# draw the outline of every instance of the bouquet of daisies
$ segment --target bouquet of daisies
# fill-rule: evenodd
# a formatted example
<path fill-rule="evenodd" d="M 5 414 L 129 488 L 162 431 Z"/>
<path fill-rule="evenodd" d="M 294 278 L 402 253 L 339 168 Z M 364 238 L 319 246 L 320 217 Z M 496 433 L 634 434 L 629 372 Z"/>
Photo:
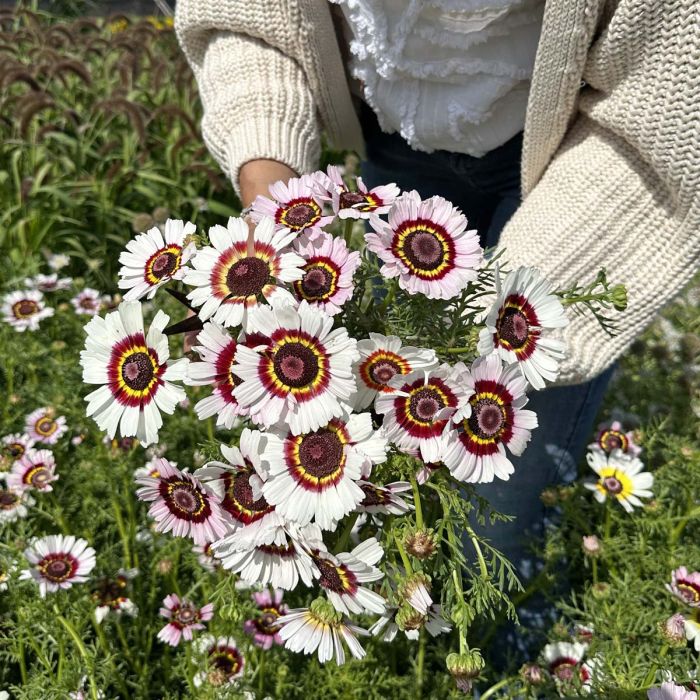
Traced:
<path fill-rule="evenodd" d="M 372 634 L 390 642 L 400 630 L 411 639 L 457 630 L 460 651 L 447 657 L 448 667 L 464 690 L 482 670 L 481 655 L 467 646 L 467 627 L 476 617 L 508 603 L 507 588 L 517 585 L 511 566 L 474 533 L 468 517 L 483 517 L 486 506 L 472 485 L 510 477 L 514 468 L 509 456 L 523 453 L 538 419 L 526 406 L 528 388 L 540 389 L 556 378 L 565 347 L 557 334 L 567 323 L 565 305 L 583 298 L 592 310 L 619 306 L 620 288 L 610 288 L 602 274 L 590 288 L 555 291 L 536 269 L 522 268 L 503 273 L 495 256 L 484 253 L 464 214 L 441 196 L 426 199 L 390 184 L 369 190 L 359 177 L 345 177 L 338 166 L 272 186 L 269 197 L 257 197 L 245 218 L 234 218 L 203 233 L 190 223 L 172 220 L 135 237 L 121 255 L 120 287 L 126 291 L 118 310 L 90 320 L 81 361 L 84 381 L 98 387 L 87 396 L 87 412 L 109 436 L 137 437 L 143 445 L 155 444 L 163 421 L 186 397 L 183 385 L 209 388 L 193 408 L 201 420 L 213 419 L 226 437 L 218 458 L 193 471 L 160 458 L 136 481 L 158 530 L 189 538 L 241 581 L 269 596 L 292 590 L 301 607 L 281 609 L 267 627 L 288 649 L 343 663 L 346 647 L 355 658 L 365 654 L 358 638 Z M 164 287 L 190 310 L 190 316 L 172 325 L 163 310 L 157 310 L 146 328 L 141 299 L 151 300 Z M 197 334 L 191 358 L 171 359 L 170 335 Z"/>

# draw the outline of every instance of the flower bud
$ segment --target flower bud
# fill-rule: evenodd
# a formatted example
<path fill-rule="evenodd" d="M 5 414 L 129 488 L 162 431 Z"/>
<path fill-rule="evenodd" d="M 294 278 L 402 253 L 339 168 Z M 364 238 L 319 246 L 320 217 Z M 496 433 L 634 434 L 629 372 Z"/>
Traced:
<path fill-rule="evenodd" d="M 556 505 L 559 500 L 559 494 L 557 488 L 548 488 L 543 490 L 539 498 L 546 507 L 552 507 Z"/>
<path fill-rule="evenodd" d="M 173 564 L 172 560 L 165 558 L 167 559 L 162 559 L 157 562 L 157 571 L 162 575 L 167 575 L 172 570 Z"/>
<path fill-rule="evenodd" d="M 586 557 L 595 558 L 599 557 L 602 552 L 602 543 L 596 535 L 586 535 L 582 537 L 582 548 L 583 552 Z"/>
<path fill-rule="evenodd" d="M 427 618 L 410 605 L 404 603 L 400 607 L 395 617 L 395 621 L 400 630 L 404 631 L 417 630 L 423 627 Z"/>
<path fill-rule="evenodd" d="M 154 209 L 152 213 L 152 217 L 156 223 L 160 223 L 162 224 L 166 222 L 170 215 L 169 209 L 167 207 L 159 206 Z"/>
<path fill-rule="evenodd" d="M 614 308 L 618 311 L 624 311 L 627 307 L 628 301 L 626 287 L 622 284 L 616 284 L 610 288 L 610 299 Z"/>
<path fill-rule="evenodd" d="M 536 664 L 524 664 L 520 670 L 520 675 L 523 681 L 531 685 L 539 685 L 543 683 L 546 678 L 544 669 L 540 666 Z"/>
<path fill-rule="evenodd" d="M 458 689 L 464 693 L 469 693 L 472 688 L 473 680 L 478 677 L 484 667 L 484 661 L 479 651 L 475 649 L 467 652 L 463 654 L 451 653 L 447 656 L 446 665 L 449 672 L 453 677 L 456 683 Z"/>
<path fill-rule="evenodd" d="M 428 559 L 433 556 L 436 550 L 436 540 L 433 530 L 427 529 L 413 531 L 405 537 L 405 543 L 406 549 L 411 555 L 420 560 Z"/>
<path fill-rule="evenodd" d="M 405 579 L 398 589 L 398 594 L 402 598 L 422 614 L 427 614 L 428 609 L 433 602 L 430 595 L 431 583 L 430 578 L 422 573 L 418 572 Z"/>
<path fill-rule="evenodd" d="M 610 596 L 610 585 L 604 582 L 600 582 L 593 585 L 591 589 L 593 596 L 598 599 L 604 599 Z"/>
<path fill-rule="evenodd" d="M 154 223 L 154 221 L 150 214 L 146 213 L 137 213 L 133 218 L 131 223 L 132 231 L 136 233 L 144 232 L 152 227 Z"/>
<path fill-rule="evenodd" d="M 673 646 L 682 647 L 686 646 L 685 619 L 682 614 L 676 613 L 663 622 L 659 623 L 659 631 L 661 635 L 669 645 Z"/>
<path fill-rule="evenodd" d="M 222 669 L 216 668 L 210 671 L 207 676 L 207 679 L 210 685 L 217 687 L 224 685 L 227 679 L 226 673 Z"/>
<path fill-rule="evenodd" d="M 319 619 L 327 623 L 336 623 L 341 620 L 341 615 L 327 599 L 318 597 L 309 606 L 310 611 Z"/>

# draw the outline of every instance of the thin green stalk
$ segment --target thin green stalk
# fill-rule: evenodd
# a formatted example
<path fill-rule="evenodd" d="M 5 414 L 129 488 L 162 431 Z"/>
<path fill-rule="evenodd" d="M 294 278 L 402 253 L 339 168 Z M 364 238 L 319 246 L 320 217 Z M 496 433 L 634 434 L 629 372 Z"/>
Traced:
<path fill-rule="evenodd" d="M 258 676 L 258 690 L 261 696 L 264 697 L 263 693 L 264 691 L 264 670 L 265 660 L 266 654 L 264 650 L 260 650 L 258 658 L 258 666 L 257 670 Z"/>
<path fill-rule="evenodd" d="M 407 574 L 410 576 L 414 573 L 409 559 L 401 541 L 400 537 L 395 537 L 395 543 L 400 556 Z"/>
<path fill-rule="evenodd" d="M 410 475 L 410 482 L 412 487 L 414 500 L 416 523 L 416 527 L 419 529 L 423 529 L 423 520 L 421 500 L 419 489 L 414 473 Z"/>
<path fill-rule="evenodd" d="M 345 223 L 344 230 L 344 240 L 349 246 L 351 241 L 353 229 L 354 221 L 352 218 L 348 218 Z"/>
<path fill-rule="evenodd" d="M 101 624 L 97 620 L 93 611 L 91 619 L 99 643 L 106 658 L 107 658 L 113 674 L 113 676 L 119 686 L 124 697 L 129 697 L 129 692 L 125 682 L 124 677 L 117 668 L 103 629 Z"/>
<path fill-rule="evenodd" d="M 426 640 L 425 629 L 420 629 L 419 644 L 416 662 L 416 691 L 417 689 L 416 697 L 420 699 L 423 695 L 424 675 L 425 654 Z"/>
<path fill-rule="evenodd" d="M 71 623 L 59 613 L 58 607 L 54 605 L 54 611 L 57 615 L 57 619 L 66 630 L 73 641 L 79 653 L 89 670 L 88 677 L 93 700 L 98 700 L 99 697 L 97 685 L 92 670 L 92 666 L 88 652 L 82 640 Z"/>
<path fill-rule="evenodd" d="M 506 686 L 515 680 L 517 680 L 517 677 L 508 677 L 498 682 L 494 685 L 487 689 L 481 696 L 481 700 L 487 700 L 494 695 L 497 691 Z"/>
<path fill-rule="evenodd" d="M 123 554 L 126 568 L 128 568 L 132 566 L 129 535 L 126 528 L 119 503 L 113 491 L 111 500 L 117 526 L 122 544 Z"/>
<path fill-rule="evenodd" d="M 20 635 L 18 642 L 18 656 L 20 671 L 21 680 L 23 686 L 27 684 L 27 675 L 26 662 L 24 652 L 24 646 L 23 639 Z"/>
<path fill-rule="evenodd" d="M 356 512 L 350 515 L 340 536 L 335 546 L 336 554 L 344 551 L 344 550 L 347 545 L 356 522 L 360 512 Z"/>
<path fill-rule="evenodd" d="M 610 500 L 606 498 L 606 504 L 604 526 L 604 542 L 607 542 L 609 540 L 611 532 L 611 513 Z"/>
<path fill-rule="evenodd" d="M 480 546 L 476 534 L 472 528 L 466 525 L 466 531 L 475 550 L 482 578 L 487 579 L 489 578 L 488 569 Z"/>
<path fill-rule="evenodd" d="M 653 664 L 650 668 L 643 682 L 643 688 L 648 688 L 653 682 L 657 671 L 659 667 L 658 664 Z M 659 653 L 659 658 L 662 659 L 666 656 L 669 649 L 668 645 L 664 645 Z"/>

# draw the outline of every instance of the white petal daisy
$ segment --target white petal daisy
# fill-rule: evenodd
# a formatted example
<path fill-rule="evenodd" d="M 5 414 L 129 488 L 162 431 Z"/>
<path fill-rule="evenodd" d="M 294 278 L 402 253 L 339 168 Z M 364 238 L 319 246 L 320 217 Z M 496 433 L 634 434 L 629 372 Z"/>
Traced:
<path fill-rule="evenodd" d="M 26 330 L 34 331 L 38 329 L 40 321 L 54 315 L 54 308 L 46 307 L 43 300 L 43 295 L 39 290 L 15 291 L 6 295 L 0 308 L 5 321 L 14 327 L 17 332 L 22 332 Z"/>
<path fill-rule="evenodd" d="M 97 290 L 90 288 L 85 288 L 70 300 L 76 313 L 80 315 L 96 316 L 99 312 L 101 307 L 103 298 L 101 293 Z"/>
<path fill-rule="evenodd" d="M 654 481 L 653 474 L 643 471 L 644 465 L 638 458 L 624 455 L 621 450 L 614 450 L 609 456 L 599 451 L 590 451 L 587 455 L 588 464 L 599 477 L 596 482 L 585 484 L 586 488 L 592 490 L 596 500 L 602 503 L 609 497 L 617 500 L 626 511 L 631 513 L 635 507 L 639 507 L 643 505 L 640 498 L 649 498 L 653 496 L 652 488 Z"/>
<path fill-rule="evenodd" d="M 28 513 L 28 508 L 35 504 L 35 501 L 27 491 L 9 485 L 4 488 L 0 485 L 0 526 L 6 523 L 12 522 L 26 517 Z"/>
<path fill-rule="evenodd" d="M 25 278 L 25 285 L 30 289 L 36 289 L 44 293 L 49 292 L 67 290 L 72 284 L 72 278 L 59 278 L 57 272 L 49 275 L 37 274 L 34 278 Z"/>

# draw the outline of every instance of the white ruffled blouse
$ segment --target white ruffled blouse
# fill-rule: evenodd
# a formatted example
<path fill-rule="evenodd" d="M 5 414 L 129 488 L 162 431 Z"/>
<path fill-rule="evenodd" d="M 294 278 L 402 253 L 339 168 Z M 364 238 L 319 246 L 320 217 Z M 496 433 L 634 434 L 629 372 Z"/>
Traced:
<path fill-rule="evenodd" d="M 503 144 L 523 129 L 530 83 L 542 21 L 544 0 L 332 0 L 340 4 L 350 30 L 351 73 L 363 84 L 363 97 L 377 115 L 382 129 L 387 132 L 399 132 L 413 148 L 427 152 L 442 149 L 479 157 Z"/>

